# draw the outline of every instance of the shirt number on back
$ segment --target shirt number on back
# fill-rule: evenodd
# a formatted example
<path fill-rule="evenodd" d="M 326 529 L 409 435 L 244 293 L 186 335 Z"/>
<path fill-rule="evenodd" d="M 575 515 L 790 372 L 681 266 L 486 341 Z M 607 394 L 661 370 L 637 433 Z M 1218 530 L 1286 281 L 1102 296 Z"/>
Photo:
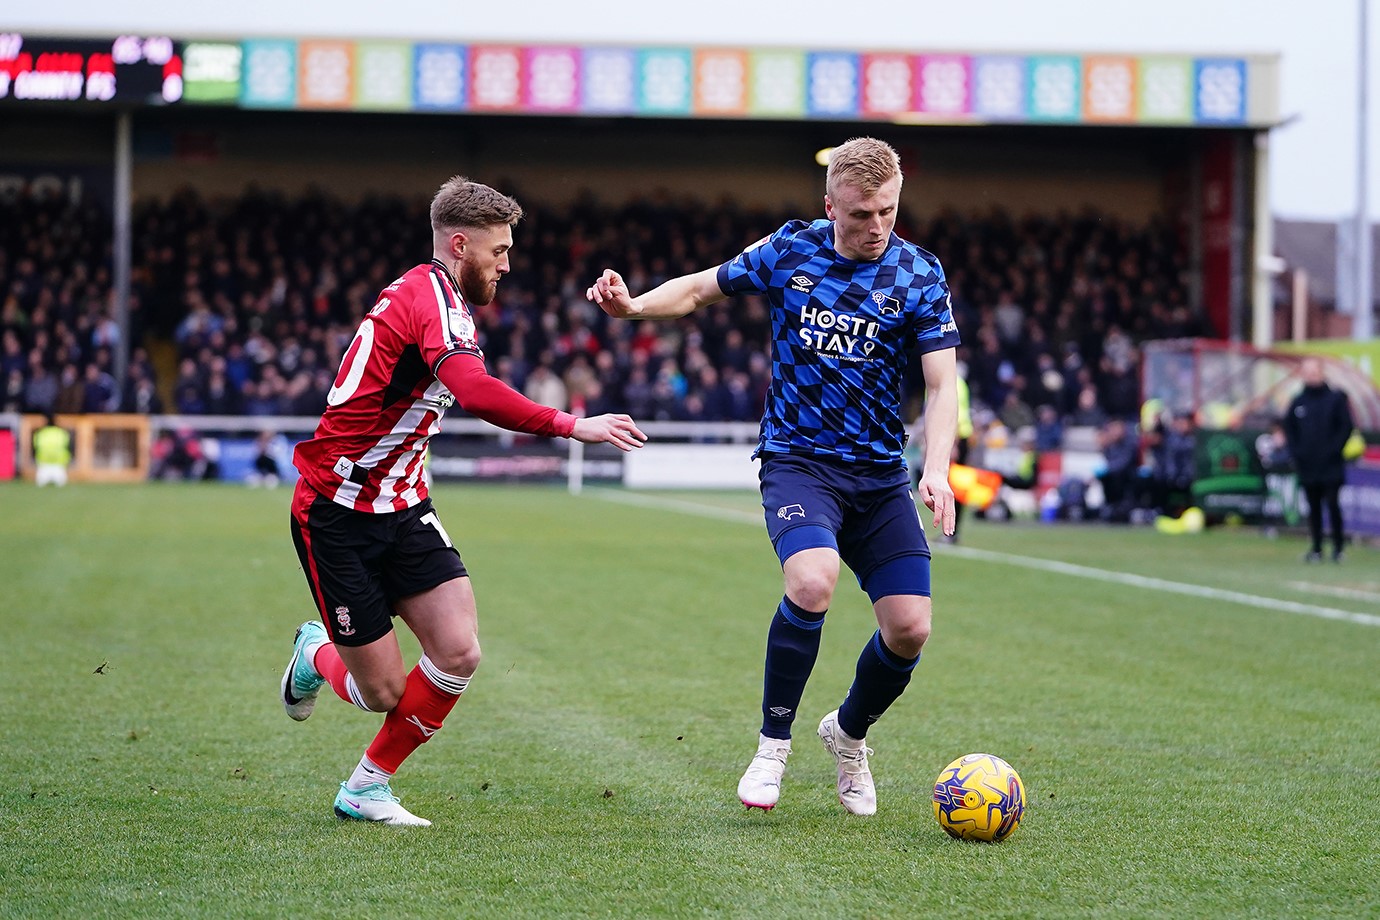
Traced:
<path fill-rule="evenodd" d="M 342 360 L 341 371 L 348 369 L 343 380 L 333 385 L 327 395 L 327 406 L 337 406 L 348 400 L 356 391 L 363 377 L 374 344 L 374 324 L 371 318 L 366 318 L 361 324 L 355 337 Z M 341 377 L 338 371 L 337 380 Z"/>

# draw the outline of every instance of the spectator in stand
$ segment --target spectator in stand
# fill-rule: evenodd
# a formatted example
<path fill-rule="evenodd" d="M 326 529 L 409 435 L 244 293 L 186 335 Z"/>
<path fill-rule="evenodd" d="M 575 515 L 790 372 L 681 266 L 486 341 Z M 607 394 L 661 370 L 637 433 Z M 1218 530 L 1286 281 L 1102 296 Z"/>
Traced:
<path fill-rule="evenodd" d="M 5 328 L 0 339 L 0 373 L 7 377 L 14 371 L 19 371 L 22 387 L 23 373 L 28 364 L 28 360 L 24 352 L 23 345 L 16 330 L 12 328 Z"/>
<path fill-rule="evenodd" d="M 577 352 L 572 357 L 562 378 L 566 391 L 569 404 L 577 415 L 585 412 L 588 404 L 590 389 L 597 383 L 597 379 L 585 353 Z"/>
<path fill-rule="evenodd" d="M 86 365 L 84 375 L 81 411 L 85 413 L 101 413 L 113 411 L 118 407 L 118 391 L 113 377 L 95 363 Z"/>
<path fill-rule="evenodd" d="M 41 354 L 36 351 L 31 355 L 29 376 L 24 385 L 23 403 L 24 411 L 46 415 L 55 412 L 59 393 L 59 381 L 44 365 Z"/>
<path fill-rule="evenodd" d="M 1134 419 L 1138 413 L 1140 390 L 1138 355 L 1134 349 L 1129 349 L 1124 357 L 1114 358 L 1105 354 L 1102 363 L 1102 376 L 1098 388 L 1101 406 L 1109 415 L 1125 419 Z"/>
<path fill-rule="evenodd" d="M 1024 398 L 1025 378 L 1017 374 L 1012 380 L 1012 384 L 998 413 L 1000 420 L 1012 432 L 1034 426 L 1036 418 L 1035 414 Z"/>
<path fill-rule="evenodd" d="M 238 415 L 241 409 L 240 396 L 230 385 L 226 372 L 226 363 L 224 358 L 218 356 L 212 359 L 204 390 L 204 410 L 206 414 L 217 415 Z"/>
<path fill-rule="evenodd" d="M 119 410 L 127 413 L 150 414 L 163 414 L 163 403 L 151 376 L 136 366 L 132 366 L 130 380 Z"/>
<path fill-rule="evenodd" d="M 1085 385 L 1079 390 L 1076 408 L 1070 418 L 1070 425 L 1100 428 L 1107 422 L 1107 414 L 1099 402 L 1097 388 L 1090 383 Z"/>
<path fill-rule="evenodd" d="M 1064 432 L 1062 419 L 1056 409 L 1051 404 L 1042 404 L 1036 409 L 1035 438 L 1035 448 L 1040 454 L 1062 449 Z"/>
<path fill-rule="evenodd" d="M 549 363 L 551 359 L 544 357 L 542 361 L 534 368 L 528 378 L 523 392 L 525 396 L 533 402 L 561 410 L 565 410 L 569 405 L 567 388 L 561 378 L 554 373 Z"/>
<path fill-rule="evenodd" d="M 174 407 L 179 414 L 190 415 L 197 415 L 206 413 L 206 403 L 199 370 L 194 359 L 185 357 L 179 364 L 178 376 L 174 386 L 173 397 Z"/>
<path fill-rule="evenodd" d="M 262 382 L 251 381 L 245 384 L 243 399 L 243 414 L 258 417 L 274 416 L 283 414 L 281 402 L 275 394 L 271 383 L 267 380 Z"/>
<path fill-rule="evenodd" d="M 0 412 L 9 413 L 19 413 L 24 411 L 24 400 L 26 386 L 22 369 L 17 368 L 5 373 L 3 391 L 0 395 Z"/>
<path fill-rule="evenodd" d="M 58 389 L 53 411 L 57 414 L 81 414 L 84 410 L 86 391 L 85 383 L 76 363 L 68 363 L 63 366 L 58 382 Z"/>

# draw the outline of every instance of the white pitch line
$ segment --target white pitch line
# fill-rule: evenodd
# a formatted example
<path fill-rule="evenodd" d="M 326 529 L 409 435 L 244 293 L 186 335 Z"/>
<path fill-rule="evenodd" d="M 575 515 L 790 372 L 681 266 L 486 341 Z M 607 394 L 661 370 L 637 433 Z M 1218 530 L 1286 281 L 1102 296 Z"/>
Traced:
<path fill-rule="evenodd" d="M 764 520 L 761 512 L 752 513 L 700 504 L 693 502 L 647 495 L 637 493 L 600 488 L 586 490 L 586 494 L 595 496 L 603 500 L 644 507 L 678 511 L 697 516 L 750 524 L 761 524 Z"/>
<path fill-rule="evenodd" d="M 943 547 L 943 554 L 953 553 L 958 555 L 1084 578 L 1207 599 L 1220 600 L 1258 608 L 1299 614 L 1372 626 L 1380 626 L 1380 616 L 1309 604 L 1127 573 L 1100 569 L 1052 560 L 1035 558 L 958 546 Z"/>
<path fill-rule="evenodd" d="M 953 545 L 944 545 L 938 548 L 939 555 L 954 555 L 1099 581 L 1201 598 L 1225 601 L 1245 606 L 1380 627 L 1380 616 L 1221 589 L 1051 560 Z M 693 515 L 741 523 L 762 524 L 761 514 L 736 511 L 697 504 L 693 502 L 603 489 L 591 489 L 584 493 L 609 501 L 644 507 L 676 511 Z"/>
<path fill-rule="evenodd" d="M 1306 593 L 1323 594 L 1346 599 L 1366 601 L 1373 603 L 1380 603 L 1380 592 L 1300 581 L 1293 581 L 1286 583 L 1291 587 Z"/>

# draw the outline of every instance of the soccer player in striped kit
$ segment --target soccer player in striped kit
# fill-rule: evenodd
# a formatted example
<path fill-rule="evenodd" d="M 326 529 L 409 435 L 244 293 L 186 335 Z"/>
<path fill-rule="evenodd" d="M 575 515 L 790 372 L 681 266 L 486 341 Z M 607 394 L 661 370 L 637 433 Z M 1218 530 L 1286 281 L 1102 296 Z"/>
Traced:
<path fill-rule="evenodd" d="M 297 446 L 294 461 L 301 475 L 292 503 L 291 533 L 320 618 L 300 626 L 279 690 L 288 716 L 299 721 L 310 716 L 322 685 L 364 711 L 385 714 L 382 728 L 336 796 L 333 810 L 341 818 L 401 825 L 430 825 L 401 806 L 389 783 L 404 759 L 439 730 L 481 661 L 475 600 L 467 570 L 429 500 L 422 467 L 427 444 L 451 404 L 502 428 L 537 435 L 609 443 L 627 451 L 640 446 L 646 438 L 627 415 L 610 414 L 584 419 L 532 402 L 486 372 L 471 310 L 492 303 L 500 280 L 508 271 L 513 227 L 523 215 L 518 202 L 484 185 L 456 176 L 442 185 L 431 203 L 433 257 L 390 284 L 364 319 L 346 352 L 313 437 Z M 392 621 L 396 615 L 419 639 L 423 655 L 413 670 L 405 667 Z"/>
<path fill-rule="evenodd" d="M 900 411 L 900 381 L 911 350 L 919 352 L 927 392 L 923 467 L 916 491 L 945 535 L 954 533 L 954 498 L 947 479 L 957 415 L 955 349 L 959 342 L 943 271 L 933 255 L 894 235 L 902 178 L 898 154 L 876 138 L 856 138 L 833 150 L 825 179 L 825 220 L 790 222 L 723 265 L 674 279 L 634 298 L 617 272 L 606 270 L 586 295 L 615 318 L 673 319 L 736 294 L 765 294 L 772 308 L 772 373 L 756 454 L 767 528 L 783 569 L 785 592 L 768 630 L 759 746 L 737 788 L 744 805 L 769 809 L 778 803 L 797 708 L 818 652 L 821 628 L 834 594 L 841 560 L 849 565 L 872 602 L 879 628 L 864 644 L 847 697 L 819 723 L 818 734 L 836 763 L 838 799 L 852 815 L 875 814 L 876 796 L 865 739 L 869 727 L 905 690 L 931 628 L 930 554 L 902 455 L 906 435 Z"/>

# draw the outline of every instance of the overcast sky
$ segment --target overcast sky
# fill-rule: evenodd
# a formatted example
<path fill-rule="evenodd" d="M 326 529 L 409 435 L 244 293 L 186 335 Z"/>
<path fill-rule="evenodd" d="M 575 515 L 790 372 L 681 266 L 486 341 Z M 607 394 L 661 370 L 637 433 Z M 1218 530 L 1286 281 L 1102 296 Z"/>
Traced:
<path fill-rule="evenodd" d="M 479 41 L 776 46 L 819 48 L 993 51 L 1280 53 L 1282 57 L 1282 112 L 1293 120 L 1272 134 L 1271 197 L 1276 215 L 1331 220 L 1356 213 L 1358 4 L 1369 1 L 1370 216 L 1380 217 L 1380 6 L 1375 0 L 1040 0 L 874 0 L 867 4 L 797 1 L 792 4 L 722 0 L 659 3 L 654 0 L 520 0 L 508 3 L 431 0 L 240 0 L 230 3 L 203 3 L 184 0 L 63 0 L 55 5 L 23 0 L 0 0 L 0 30 L 97 35 L 130 33 L 233 38 L 253 36 L 439 39 Z"/>

